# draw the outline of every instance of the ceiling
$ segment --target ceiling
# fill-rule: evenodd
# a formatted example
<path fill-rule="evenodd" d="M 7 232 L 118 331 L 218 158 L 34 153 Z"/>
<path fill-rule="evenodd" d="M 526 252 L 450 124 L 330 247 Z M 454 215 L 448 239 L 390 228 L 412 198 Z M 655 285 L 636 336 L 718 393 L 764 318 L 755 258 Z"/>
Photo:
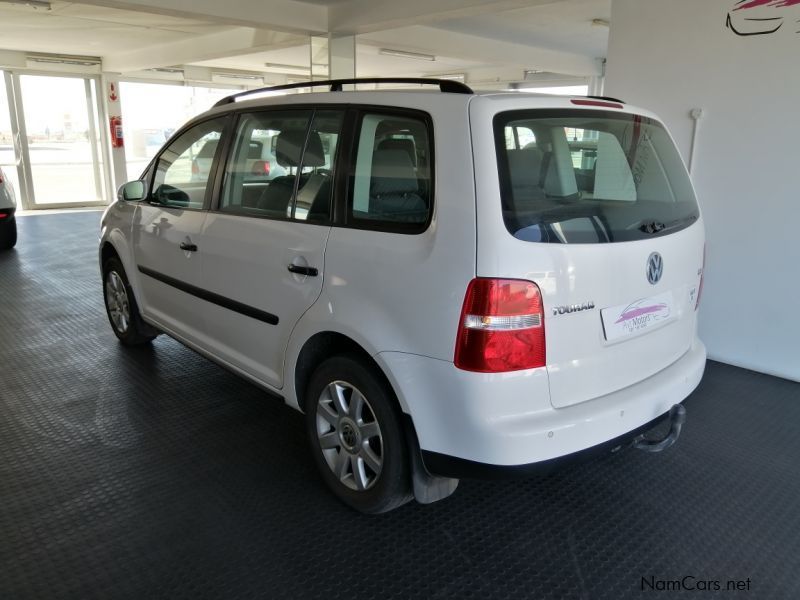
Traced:
<path fill-rule="evenodd" d="M 89 0 L 79 3 L 53 1 L 49 10 L 0 1 L 0 51 L 13 51 L 101 57 L 104 69 L 130 76 L 148 69 L 179 65 L 190 65 L 286 77 L 296 65 L 297 75 L 307 74 L 310 61 L 308 36 L 331 21 L 353 19 L 352 30 L 357 30 L 357 71 L 360 76 L 466 73 L 467 78 L 509 81 L 522 78 L 526 70 L 554 71 L 580 77 L 597 74 L 597 58 L 605 57 L 609 28 L 591 24 L 594 19 L 609 20 L 611 0 L 439 0 L 435 5 L 426 0 L 405 0 L 402 4 L 369 0 L 241 0 L 223 5 L 213 0 L 196 0 L 188 10 L 183 0 Z M 381 48 L 423 53 L 436 57 L 433 61 L 382 55 Z M 268 67 L 266 63 L 288 66 Z"/>

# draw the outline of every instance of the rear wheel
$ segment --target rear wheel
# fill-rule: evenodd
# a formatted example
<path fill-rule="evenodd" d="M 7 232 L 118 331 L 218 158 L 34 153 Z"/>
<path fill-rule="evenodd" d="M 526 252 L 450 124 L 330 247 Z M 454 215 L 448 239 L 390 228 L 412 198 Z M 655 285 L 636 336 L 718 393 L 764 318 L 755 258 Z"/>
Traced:
<path fill-rule="evenodd" d="M 17 239 L 17 229 L 15 217 L 14 218 L 13 214 L 0 221 L 0 250 L 7 250 L 12 248 L 16 245 Z"/>
<path fill-rule="evenodd" d="M 314 373 L 307 389 L 306 404 L 306 423 L 313 456 L 324 479 L 336 496 L 353 508 L 365 513 L 383 513 L 399 507 L 411 498 L 408 457 L 399 417 L 391 392 L 372 367 L 354 355 L 332 357 L 320 365 Z"/>
<path fill-rule="evenodd" d="M 112 257 L 105 262 L 103 271 L 104 291 L 104 300 L 109 321 L 115 334 L 124 345 L 137 345 L 147 343 L 154 339 L 158 334 L 153 328 L 142 321 L 137 304 L 129 283 L 124 269 L 118 258 Z"/>

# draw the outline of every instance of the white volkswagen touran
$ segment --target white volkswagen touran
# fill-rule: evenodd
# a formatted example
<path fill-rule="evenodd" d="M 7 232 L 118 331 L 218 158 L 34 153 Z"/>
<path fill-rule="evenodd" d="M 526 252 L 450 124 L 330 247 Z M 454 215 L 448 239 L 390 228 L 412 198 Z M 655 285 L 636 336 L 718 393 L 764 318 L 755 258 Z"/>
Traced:
<path fill-rule="evenodd" d="M 422 80 L 440 90 L 341 91 L 349 81 L 325 83 L 329 92 L 248 98 L 255 91 L 233 95 L 181 128 L 159 152 L 139 180 L 125 184 L 103 218 L 99 253 L 108 315 L 115 334 L 125 344 L 147 343 L 162 332 L 271 392 L 305 414 L 311 451 L 327 484 L 342 501 L 363 512 L 385 512 L 413 498 L 425 504 L 450 495 L 461 477 L 527 476 L 574 458 L 631 444 L 647 451 L 660 451 L 675 441 L 686 414 L 681 403 L 697 386 L 705 369 L 705 348 L 695 333 L 704 265 L 704 227 L 687 172 L 668 132 L 653 114 L 612 99 L 539 96 L 517 93 L 477 93 L 453 81 Z M 251 145 L 274 135 L 276 162 L 286 173 L 268 180 L 252 169 Z M 198 178 L 192 159 L 209 140 L 218 140 L 210 168 Z M 643 434 L 667 418 L 670 430 L 658 439 Z"/>

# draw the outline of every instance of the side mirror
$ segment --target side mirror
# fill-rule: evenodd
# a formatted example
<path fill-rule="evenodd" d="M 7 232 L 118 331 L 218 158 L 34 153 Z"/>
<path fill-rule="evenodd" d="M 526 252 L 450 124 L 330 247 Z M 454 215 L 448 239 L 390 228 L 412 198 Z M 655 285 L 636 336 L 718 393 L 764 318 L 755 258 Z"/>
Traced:
<path fill-rule="evenodd" d="M 140 180 L 136 180 L 123 184 L 119 189 L 117 195 L 118 199 L 123 202 L 127 202 L 140 201 L 144 199 L 146 194 L 145 183 Z"/>

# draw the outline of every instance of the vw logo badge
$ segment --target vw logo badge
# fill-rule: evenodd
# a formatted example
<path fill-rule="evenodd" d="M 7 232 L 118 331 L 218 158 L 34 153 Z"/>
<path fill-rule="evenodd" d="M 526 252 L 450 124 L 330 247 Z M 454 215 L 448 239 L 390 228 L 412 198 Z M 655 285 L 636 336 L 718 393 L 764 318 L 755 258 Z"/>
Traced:
<path fill-rule="evenodd" d="M 646 272 L 649 283 L 653 285 L 657 284 L 661 279 L 663 272 L 663 261 L 662 257 L 659 253 L 655 252 L 649 256 L 647 263 L 647 268 Z"/>

